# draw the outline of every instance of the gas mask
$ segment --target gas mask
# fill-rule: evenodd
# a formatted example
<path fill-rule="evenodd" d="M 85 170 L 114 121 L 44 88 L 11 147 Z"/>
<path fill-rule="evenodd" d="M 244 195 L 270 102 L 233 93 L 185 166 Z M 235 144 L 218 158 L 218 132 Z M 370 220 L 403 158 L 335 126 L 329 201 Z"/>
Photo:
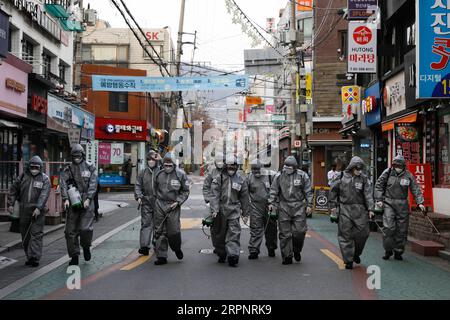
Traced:
<path fill-rule="evenodd" d="M 398 175 L 399 174 L 401 173 L 405 170 L 404 169 L 399 167 L 395 167 L 394 169 Z"/>
<path fill-rule="evenodd" d="M 154 168 L 156 165 L 156 161 L 154 160 L 150 160 L 147 162 L 149 167 L 152 168 Z"/>
<path fill-rule="evenodd" d="M 72 157 L 72 161 L 76 164 L 80 164 L 83 160 L 83 156 L 82 155 L 74 154 Z"/>
<path fill-rule="evenodd" d="M 289 175 L 290 175 L 294 173 L 294 168 L 289 166 L 284 166 L 283 169 L 283 171 Z"/>
<path fill-rule="evenodd" d="M 30 166 L 30 172 L 32 176 L 37 176 L 40 172 L 40 167 L 36 166 Z"/>
<path fill-rule="evenodd" d="M 216 168 L 219 169 L 223 169 L 224 166 L 223 163 L 215 163 Z"/>
<path fill-rule="evenodd" d="M 172 164 L 164 164 L 164 170 L 167 174 L 171 173 L 174 169 L 174 165 Z"/>
<path fill-rule="evenodd" d="M 362 168 L 358 167 L 356 167 L 353 172 L 355 176 L 361 176 L 362 172 Z"/>
<path fill-rule="evenodd" d="M 236 175 L 237 169 L 235 166 L 228 166 L 227 168 L 227 172 L 229 176 L 233 176 L 235 173 Z"/>
<path fill-rule="evenodd" d="M 260 178 L 261 176 L 261 171 L 253 171 L 253 173 L 256 178 Z"/>

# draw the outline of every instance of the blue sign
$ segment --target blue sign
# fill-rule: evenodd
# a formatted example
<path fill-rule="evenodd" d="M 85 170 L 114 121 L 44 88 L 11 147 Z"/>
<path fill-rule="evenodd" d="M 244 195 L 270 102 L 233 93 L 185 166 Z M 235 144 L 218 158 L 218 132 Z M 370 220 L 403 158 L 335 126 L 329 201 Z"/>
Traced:
<path fill-rule="evenodd" d="M 233 89 L 244 90 L 248 89 L 248 75 L 242 75 L 215 76 L 209 77 L 136 77 L 114 76 L 92 75 L 92 85 L 93 91 L 135 92 L 161 92 L 184 91 L 211 90 L 228 90 Z"/>
<path fill-rule="evenodd" d="M 0 11 L 0 57 L 6 58 L 7 52 L 8 54 L 9 24 L 9 16 L 1 10 Z"/>
<path fill-rule="evenodd" d="M 416 98 L 450 98 L 450 14 L 450 0 L 417 0 L 416 5 L 416 13 L 418 25 L 417 32 L 417 86 Z"/>
<path fill-rule="evenodd" d="M 376 103 L 373 109 L 365 114 L 366 124 L 368 126 L 370 126 L 381 123 L 381 104 L 380 83 L 378 82 L 370 87 L 368 87 L 365 91 L 365 96 L 366 98 L 371 97 L 375 97 L 376 101 Z"/>

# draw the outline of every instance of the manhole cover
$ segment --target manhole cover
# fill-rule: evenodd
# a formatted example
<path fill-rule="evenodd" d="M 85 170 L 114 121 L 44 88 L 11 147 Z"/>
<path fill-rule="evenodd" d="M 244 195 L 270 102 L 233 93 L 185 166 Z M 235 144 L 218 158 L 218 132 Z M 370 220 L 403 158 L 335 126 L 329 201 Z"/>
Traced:
<path fill-rule="evenodd" d="M 2 269 L 17 262 L 17 260 L 11 259 L 6 257 L 0 256 L 0 269 Z"/>

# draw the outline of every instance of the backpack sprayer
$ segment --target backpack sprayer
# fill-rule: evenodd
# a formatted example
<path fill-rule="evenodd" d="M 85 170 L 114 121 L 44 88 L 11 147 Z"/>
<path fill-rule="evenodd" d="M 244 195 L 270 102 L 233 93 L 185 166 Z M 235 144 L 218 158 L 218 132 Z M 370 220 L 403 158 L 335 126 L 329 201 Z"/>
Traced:
<path fill-rule="evenodd" d="M 71 206 L 72 210 L 82 210 L 84 207 L 82 202 L 82 198 L 75 180 L 71 169 L 69 165 L 70 178 L 68 182 L 68 188 L 69 186 L 68 193 L 69 199 Z"/>
<path fill-rule="evenodd" d="M 158 226 L 154 232 L 152 241 L 152 245 L 155 246 L 156 246 L 156 240 L 159 239 L 160 235 L 158 234 L 157 236 L 157 234 L 160 230 L 164 224 L 171 212 L 175 210 L 177 208 L 175 208 L 168 210 L 163 220 L 159 226 Z"/>
<path fill-rule="evenodd" d="M 214 219 L 212 215 L 209 215 L 209 216 L 202 219 L 202 231 L 209 240 L 211 238 L 211 234 L 212 233 L 208 234 L 205 232 L 205 227 L 210 228 L 212 225 L 214 221 Z"/>

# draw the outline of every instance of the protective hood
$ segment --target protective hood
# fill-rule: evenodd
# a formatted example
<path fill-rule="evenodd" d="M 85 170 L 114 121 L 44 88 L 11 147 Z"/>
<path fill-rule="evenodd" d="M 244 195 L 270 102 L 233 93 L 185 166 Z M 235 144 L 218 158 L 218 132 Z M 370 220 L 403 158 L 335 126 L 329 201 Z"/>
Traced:
<path fill-rule="evenodd" d="M 393 160 L 393 164 L 402 166 L 404 169 L 406 166 L 406 162 L 403 156 L 401 155 L 397 155 Z"/>
<path fill-rule="evenodd" d="M 75 144 L 75 146 L 74 144 L 71 150 L 71 154 L 72 156 L 78 154 L 83 154 L 81 155 L 85 156 L 85 152 L 83 147 L 79 144 Z"/>
<path fill-rule="evenodd" d="M 347 172 L 351 172 L 354 168 L 358 166 L 363 166 L 361 167 L 365 168 L 365 164 L 363 160 L 360 157 L 356 156 L 352 158 L 349 165 L 347 166 L 346 171 Z"/>
<path fill-rule="evenodd" d="M 152 160 L 156 157 L 157 153 L 153 150 L 150 150 L 147 154 L 146 158 L 147 160 L 151 160 L 152 158 Z"/>
<path fill-rule="evenodd" d="M 42 173 L 43 167 L 43 162 L 39 156 L 33 156 L 30 161 L 29 163 L 30 167 L 32 165 L 38 165 L 40 166 L 40 170 Z"/>
<path fill-rule="evenodd" d="M 261 170 L 262 167 L 260 162 L 258 161 L 257 161 L 251 164 L 251 170 L 253 171 L 257 171 Z"/>
<path fill-rule="evenodd" d="M 169 152 L 167 153 L 166 153 L 163 159 L 163 163 L 170 163 L 175 164 L 175 158 L 173 154 Z"/>
<path fill-rule="evenodd" d="M 298 164 L 297 161 L 294 156 L 289 156 L 285 159 L 284 164 L 286 166 L 291 166 L 295 168 L 297 168 Z"/>

